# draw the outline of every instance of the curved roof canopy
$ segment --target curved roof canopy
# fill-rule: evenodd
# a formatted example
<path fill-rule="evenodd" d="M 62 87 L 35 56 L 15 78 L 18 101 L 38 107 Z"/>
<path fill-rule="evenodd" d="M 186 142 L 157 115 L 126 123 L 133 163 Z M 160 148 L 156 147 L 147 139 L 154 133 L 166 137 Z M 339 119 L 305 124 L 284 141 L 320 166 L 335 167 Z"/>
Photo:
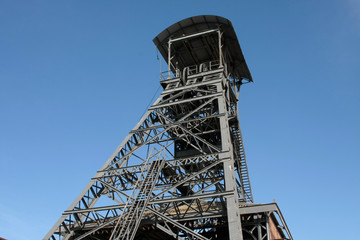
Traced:
<path fill-rule="evenodd" d="M 211 15 L 201 15 L 188 18 L 180 21 L 172 25 L 164 30 L 153 39 L 153 41 L 168 64 L 168 49 L 169 39 L 171 42 L 171 56 L 172 54 L 171 66 L 172 72 L 176 64 L 178 68 L 182 69 L 185 67 L 215 60 L 219 60 L 219 49 L 218 34 L 216 30 L 220 30 L 222 33 L 222 51 L 228 70 L 232 76 L 238 79 L 246 78 L 250 81 L 253 81 L 251 75 L 244 58 L 236 35 L 231 22 L 227 19 L 222 17 Z M 179 39 L 179 41 L 172 41 L 175 39 Z"/>

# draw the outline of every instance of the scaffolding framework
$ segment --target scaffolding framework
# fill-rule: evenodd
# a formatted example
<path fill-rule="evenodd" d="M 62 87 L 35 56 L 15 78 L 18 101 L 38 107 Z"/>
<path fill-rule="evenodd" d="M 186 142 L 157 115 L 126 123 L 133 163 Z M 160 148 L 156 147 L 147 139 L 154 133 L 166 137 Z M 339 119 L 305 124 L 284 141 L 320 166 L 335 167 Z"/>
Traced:
<path fill-rule="evenodd" d="M 266 204 L 254 204 L 239 121 L 238 106 L 240 86 L 253 80 L 252 79 L 230 21 L 222 17 L 205 15 L 185 19 L 167 28 L 153 40 L 168 65 L 168 70 L 160 75 L 160 83 L 163 89 L 159 97 L 86 187 L 44 238 L 56 240 L 64 239 L 120 239 L 124 240 L 143 239 L 230 239 L 234 240 L 261 239 L 292 239 L 283 217 L 276 203 Z"/>

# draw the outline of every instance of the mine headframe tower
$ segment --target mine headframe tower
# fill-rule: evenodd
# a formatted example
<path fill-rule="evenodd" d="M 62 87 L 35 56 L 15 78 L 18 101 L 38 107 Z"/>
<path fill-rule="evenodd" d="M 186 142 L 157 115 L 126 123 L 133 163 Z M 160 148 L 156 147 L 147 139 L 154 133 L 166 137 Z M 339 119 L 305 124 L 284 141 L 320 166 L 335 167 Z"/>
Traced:
<path fill-rule="evenodd" d="M 240 86 L 253 81 L 242 53 L 235 33 L 230 21 L 222 17 L 205 15 L 185 19 L 167 28 L 154 39 L 155 44 L 167 63 L 168 70 L 160 74 L 160 83 L 164 90 L 159 97 L 86 187 L 49 232 L 44 239 L 121 239 L 125 240 L 140 239 L 229 239 L 233 240 L 252 239 L 293 239 L 276 204 L 254 204 L 238 116 L 238 103 Z"/>

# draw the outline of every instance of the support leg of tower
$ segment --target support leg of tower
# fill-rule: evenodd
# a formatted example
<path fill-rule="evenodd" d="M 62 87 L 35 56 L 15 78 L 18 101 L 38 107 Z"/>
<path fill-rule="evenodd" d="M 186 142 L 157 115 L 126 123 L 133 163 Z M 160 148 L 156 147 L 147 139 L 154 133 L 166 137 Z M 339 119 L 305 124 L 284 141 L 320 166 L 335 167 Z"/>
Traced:
<path fill-rule="evenodd" d="M 226 197 L 226 202 L 228 225 L 229 239 L 234 240 L 241 240 L 243 239 L 239 208 L 237 189 L 236 182 L 234 167 L 234 158 L 229 129 L 229 125 L 228 120 L 226 106 L 225 97 L 218 97 L 219 113 L 224 114 L 220 119 L 221 137 L 222 147 L 223 153 L 220 154 L 220 159 L 229 159 L 223 163 L 224 170 L 225 186 L 225 190 L 233 192 L 233 194 Z M 220 82 L 217 87 L 218 92 L 223 92 L 225 94 L 224 90 Z"/>

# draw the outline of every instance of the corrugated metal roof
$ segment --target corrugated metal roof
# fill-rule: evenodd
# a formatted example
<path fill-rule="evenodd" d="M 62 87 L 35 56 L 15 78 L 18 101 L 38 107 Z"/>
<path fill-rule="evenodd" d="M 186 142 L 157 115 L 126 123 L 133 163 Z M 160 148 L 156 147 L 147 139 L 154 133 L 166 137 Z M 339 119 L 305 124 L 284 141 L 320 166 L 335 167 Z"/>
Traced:
<path fill-rule="evenodd" d="M 153 41 L 166 61 L 168 57 L 168 40 L 201 32 L 204 32 L 209 30 L 220 29 L 223 34 L 222 40 L 223 48 L 223 53 L 227 63 L 228 70 L 233 77 L 240 79 L 245 78 L 252 81 L 251 75 L 244 58 L 236 35 L 231 22 L 227 19 L 219 16 L 209 15 L 201 15 L 188 18 L 180 21 L 172 25 L 164 30 L 153 39 Z M 176 54 L 171 62 L 174 67 L 176 65 L 181 69 L 187 66 L 193 65 L 197 65 L 204 62 L 214 61 L 219 59 L 218 46 L 218 37 L 216 32 L 187 39 L 172 44 L 172 50 L 174 47 Z M 173 66 L 172 71 L 174 71 Z"/>

